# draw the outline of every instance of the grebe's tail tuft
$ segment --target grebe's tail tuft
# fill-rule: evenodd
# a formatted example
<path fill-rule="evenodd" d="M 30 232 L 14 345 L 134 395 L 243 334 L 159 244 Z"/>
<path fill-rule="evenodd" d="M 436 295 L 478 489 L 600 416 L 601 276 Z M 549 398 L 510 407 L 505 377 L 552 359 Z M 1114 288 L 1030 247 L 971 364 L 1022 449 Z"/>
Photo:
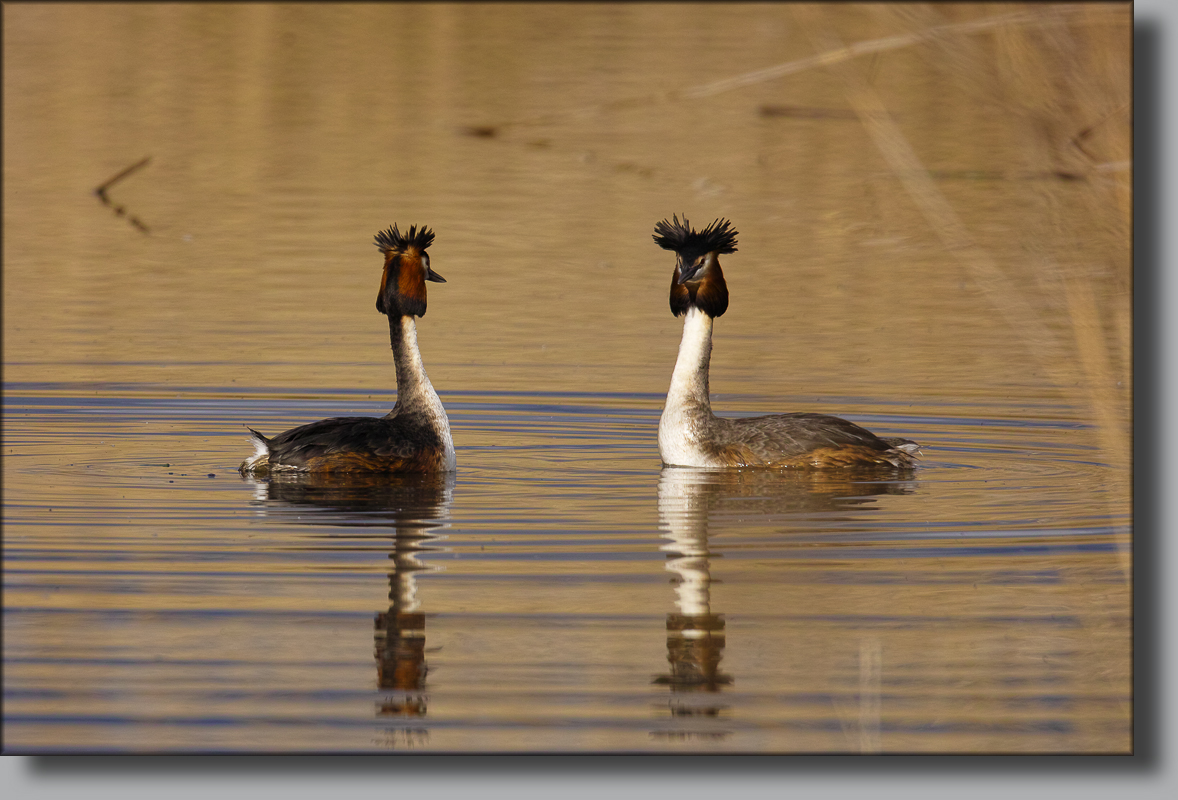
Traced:
<path fill-rule="evenodd" d="M 892 461 L 893 465 L 898 467 L 911 466 L 915 464 L 915 460 L 921 453 L 921 446 L 917 443 L 909 439 L 894 437 L 883 437 L 883 441 L 890 445 L 893 451 L 897 451 L 896 455 L 896 459 Z"/>
<path fill-rule="evenodd" d="M 247 427 L 251 435 L 249 440 L 255 448 L 255 454 L 241 463 L 239 467 L 239 472 L 243 473 L 265 471 L 269 465 L 269 439 L 257 431 Z"/>

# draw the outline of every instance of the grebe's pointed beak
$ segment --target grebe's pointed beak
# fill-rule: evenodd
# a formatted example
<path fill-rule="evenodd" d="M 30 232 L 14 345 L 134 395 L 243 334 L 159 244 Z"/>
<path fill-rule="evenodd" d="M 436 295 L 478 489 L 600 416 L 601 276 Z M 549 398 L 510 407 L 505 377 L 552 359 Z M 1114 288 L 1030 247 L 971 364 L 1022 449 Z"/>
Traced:
<path fill-rule="evenodd" d="M 682 285 L 697 278 L 699 273 L 705 264 L 701 259 L 692 263 L 681 261 L 677 264 L 675 274 L 675 281 L 677 285 Z"/>
<path fill-rule="evenodd" d="M 426 272 L 426 279 L 427 281 L 443 283 L 447 282 L 447 280 L 432 270 L 432 268 L 427 267 Z"/>

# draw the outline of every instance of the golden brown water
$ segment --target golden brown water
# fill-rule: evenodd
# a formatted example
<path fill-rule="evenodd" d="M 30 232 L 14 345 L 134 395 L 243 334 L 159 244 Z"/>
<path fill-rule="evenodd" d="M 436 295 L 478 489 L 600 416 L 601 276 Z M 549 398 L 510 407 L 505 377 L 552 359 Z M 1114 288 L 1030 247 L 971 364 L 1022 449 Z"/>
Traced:
<path fill-rule="evenodd" d="M 12 5 L 4 7 L 5 741 L 6 750 L 981 752 L 1125 752 L 1130 749 L 1129 282 L 1129 6 L 451 5 L 165 5 Z M 717 324 L 711 384 L 719 413 L 824 410 L 926 446 L 920 468 L 885 480 L 660 469 L 655 432 L 680 333 L 665 296 L 674 258 L 650 242 L 654 222 L 673 213 L 734 220 L 740 249 L 723 262 L 733 300 Z M 429 312 L 418 324 L 425 364 L 451 416 L 460 469 L 451 480 L 265 484 L 238 477 L 247 423 L 269 434 L 325 416 L 385 413 L 395 399 L 386 325 L 373 306 L 382 263 L 370 237 L 394 221 L 436 228 Z M 149 155 L 150 162 L 107 187 L 105 206 L 93 189 Z"/>

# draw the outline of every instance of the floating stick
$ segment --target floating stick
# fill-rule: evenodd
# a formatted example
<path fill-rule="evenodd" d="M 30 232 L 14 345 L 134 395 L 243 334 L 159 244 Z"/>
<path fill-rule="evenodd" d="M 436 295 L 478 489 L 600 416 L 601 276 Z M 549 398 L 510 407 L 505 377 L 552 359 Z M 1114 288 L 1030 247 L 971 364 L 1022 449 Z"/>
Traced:
<path fill-rule="evenodd" d="M 112 208 L 117 216 L 125 216 L 127 210 L 122 206 L 114 206 L 107 193 L 108 189 L 134 172 L 147 165 L 152 158 L 148 156 L 121 171 L 106 181 L 94 190 L 95 195 L 99 198 L 104 205 Z M 128 222 L 145 234 L 149 233 L 148 229 L 136 216 L 127 216 Z"/>

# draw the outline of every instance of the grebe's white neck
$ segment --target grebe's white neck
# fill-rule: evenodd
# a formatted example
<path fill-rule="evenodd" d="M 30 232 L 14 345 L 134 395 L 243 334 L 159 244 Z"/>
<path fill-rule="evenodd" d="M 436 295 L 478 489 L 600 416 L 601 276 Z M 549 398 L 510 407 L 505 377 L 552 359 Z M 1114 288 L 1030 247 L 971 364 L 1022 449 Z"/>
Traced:
<path fill-rule="evenodd" d="M 394 358 L 398 396 L 398 403 L 404 405 L 428 402 L 431 397 L 436 399 L 436 394 L 425 371 L 418 345 L 415 321 L 412 316 L 402 316 L 390 319 L 391 342 Z"/>
<path fill-rule="evenodd" d="M 397 403 L 389 416 L 400 413 L 413 412 L 424 415 L 439 435 L 444 445 L 447 471 L 456 469 L 456 458 L 447 415 L 441 402 L 425 371 L 417 341 L 415 317 L 407 316 L 390 317 L 390 334 L 396 372 L 397 390 Z"/>
<path fill-rule="evenodd" d="M 659 426 L 659 449 L 664 464 L 687 466 L 708 466 L 700 462 L 699 447 L 708 421 L 712 415 L 710 404 L 708 375 L 709 369 L 713 320 L 708 314 L 691 305 L 686 314 L 678 355 Z"/>
<path fill-rule="evenodd" d="M 709 384 L 709 369 L 712 340 L 713 318 L 692 305 L 685 316 L 683 333 L 665 407 L 687 403 L 700 406 L 710 411 Z"/>

